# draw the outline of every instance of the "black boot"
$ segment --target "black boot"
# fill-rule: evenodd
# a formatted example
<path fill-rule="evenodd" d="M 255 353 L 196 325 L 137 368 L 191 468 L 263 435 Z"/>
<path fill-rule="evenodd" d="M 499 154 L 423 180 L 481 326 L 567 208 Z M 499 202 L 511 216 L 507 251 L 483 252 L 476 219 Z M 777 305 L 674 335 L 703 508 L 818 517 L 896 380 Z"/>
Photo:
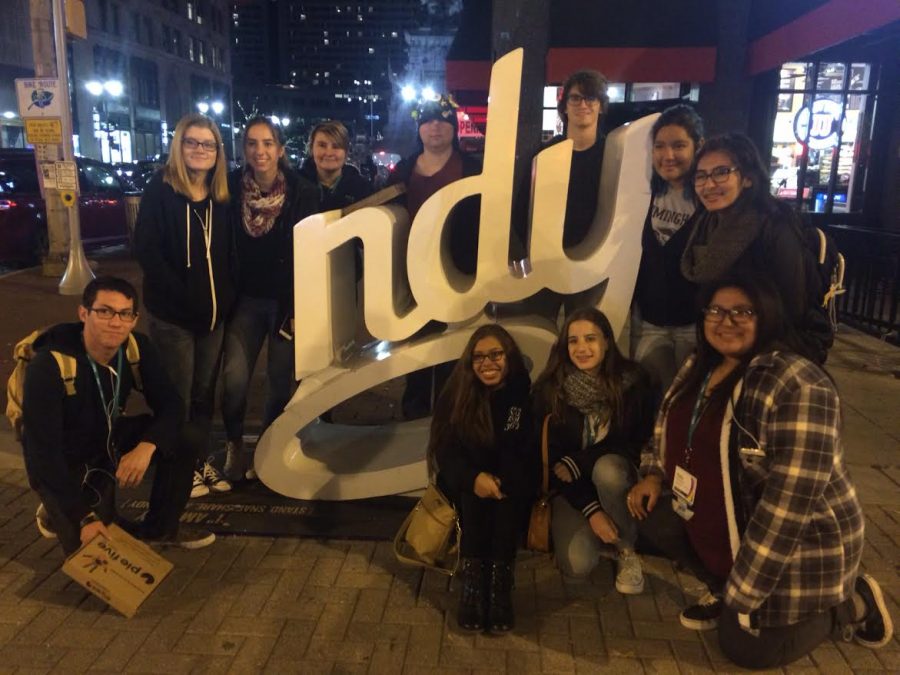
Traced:
<path fill-rule="evenodd" d="M 457 618 L 459 627 L 465 630 L 483 630 L 485 622 L 484 589 L 484 574 L 485 566 L 484 561 L 477 559 L 467 559 L 463 559 L 461 574 L 462 585 L 459 600 Z"/>
<path fill-rule="evenodd" d="M 491 564 L 488 605 L 488 627 L 491 632 L 499 633 L 511 631 L 514 626 L 514 617 L 511 596 L 513 577 L 513 562 L 493 561 Z"/>

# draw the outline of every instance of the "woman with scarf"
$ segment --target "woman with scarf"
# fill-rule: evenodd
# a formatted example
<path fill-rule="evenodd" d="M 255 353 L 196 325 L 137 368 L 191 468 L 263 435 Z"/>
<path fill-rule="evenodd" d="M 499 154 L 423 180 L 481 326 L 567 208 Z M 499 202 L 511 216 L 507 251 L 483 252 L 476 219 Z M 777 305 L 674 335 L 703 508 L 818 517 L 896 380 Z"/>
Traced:
<path fill-rule="evenodd" d="M 619 557 L 615 588 L 622 594 L 636 594 L 642 592 L 644 583 L 640 559 L 635 552 L 637 524 L 626 508 L 625 497 L 636 480 L 641 448 L 649 438 L 652 430 L 654 393 L 647 375 L 641 366 L 625 358 L 618 349 L 610 323 L 604 314 L 594 307 L 575 310 L 567 319 L 551 352 L 546 368 L 535 383 L 535 399 L 540 421 L 549 416 L 548 439 L 548 462 L 552 469 L 551 488 L 559 492 L 552 504 L 551 528 L 557 564 L 566 578 L 575 579 L 586 577 L 596 565 L 604 545 L 613 545 Z"/>
<path fill-rule="evenodd" d="M 743 134 L 726 134 L 708 140 L 698 152 L 690 179 L 705 210 L 696 216 L 693 230 L 684 250 L 681 266 L 685 279 L 704 285 L 732 274 L 769 279 L 780 293 L 790 331 L 789 344 L 800 353 L 818 363 L 824 363 L 833 338 L 830 325 L 810 299 L 807 286 L 808 256 L 812 255 L 804 245 L 797 215 L 790 206 L 770 196 L 768 173 L 753 142 Z"/>
<path fill-rule="evenodd" d="M 427 456 L 430 474 L 437 476 L 437 484 L 454 504 L 461 519 L 462 583 L 457 617 L 460 628 L 500 633 L 510 631 L 515 624 L 511 596 L 515 555 L 522 533 L 528 506 L 536 494 L 538 481 L 531 412 L 530 380 L 521 352 L 510 334 L 499 325 L 488 324 L 474 331 L 438 400 L 432 422 Z"/>
<path fill-rule="evenodd" d="M 290 399 L 294 387 L 293 336 L 293 226 L 304 217 L 318 211 L 316 187 L 291 169 L 285 157 L 284 143 L 280 128 L 263 116 L 248 121 L 244 132 L 243 147 L 246 166 L 230 174 L 229 183 L 233 197 L 232 214 L 238 275 L 238 300 L 226 327 L 222 413 L 226 432 L 226 454 L 225 475 L 232 480 L 253 477 L 251 460 L 243 448 L 244 423 L 249 385 L 257 359 L 264 343 L 268 342 L 266 379 L 268 386 L 261 433 L 273 422 Z"/>

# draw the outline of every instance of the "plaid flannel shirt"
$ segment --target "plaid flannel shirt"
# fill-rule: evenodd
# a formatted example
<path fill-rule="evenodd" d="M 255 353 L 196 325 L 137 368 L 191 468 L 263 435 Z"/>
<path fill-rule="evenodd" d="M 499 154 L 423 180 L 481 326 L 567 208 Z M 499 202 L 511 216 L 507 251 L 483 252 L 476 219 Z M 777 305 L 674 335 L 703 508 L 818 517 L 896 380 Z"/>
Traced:
<path fill-rule="evenodd" d="M 726 413 L 728 447 L 721 448 L 724 476 L 734 476 L 724 493 L 733 495 L 732 503 L 725 503 L 735 561 L 724 590 L 725 603 L 747 619 L 750 625 L 764 627 L 790 625 L 842 603 L 851 594 L 861 556 L 865 532 L 861 509 L 844 463 L 840 432 L 841 420 L 839 396 L 827 375 L 811 362 L 791 353 L 773 352 L 755 356 L 732 397 L 733 419 Z M 641 473 L 663 473 L 665 419 L 672 402 L 667 394 L 657 420 L 653 443 L 642 456 Z M 693 364 L 693 357 L 682 368 L 672 389 L 682 381 Z"/>

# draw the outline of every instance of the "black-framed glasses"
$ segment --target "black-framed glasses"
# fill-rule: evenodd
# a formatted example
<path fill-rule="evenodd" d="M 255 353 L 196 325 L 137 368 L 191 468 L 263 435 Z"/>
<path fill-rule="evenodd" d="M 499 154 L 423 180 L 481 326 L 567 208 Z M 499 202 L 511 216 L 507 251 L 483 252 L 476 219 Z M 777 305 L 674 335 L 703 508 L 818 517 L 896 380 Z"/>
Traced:
<path fill-rule="evenodd" d="M 738 167 L 717 166 L 708 172 L 702 171 L 697 171 L 692 179 L 696 187 L 703 186 L 710 178 L 716 186 L 725 183 L 731 173 L 739 172 Z"/>
<path fill-rule="evenodd" d="M 476 366 L 480 365 L 487 359 L 494 363 L 500 362 L 505 356 L 505 352 L 499 348 L 486 353 L 477 352 L 472 354 L 472 363 Z"/>
<path fill-rule="evenodd" d="M 749 307 L 724 308 L 717 305 L 711 305 L 702 310 L 705 317 L 706 321 L 713 323 L 719 323 L 723 322 L 726 316 L 731 318 L 732 322 L 736 324 L 745 324 L 751 322 L 756 315 L 755 310 Z"/>
<path fill-rule="evenodd" d="M 189 150 L 195 150 L 199 148 L 207 152 L 216 152 L 218 148 L 218 143 L 214 141 L 200 141 L 196 139 L 188 137 L 184 137 L 182 140 L 182 145 Z"/>
<path fill-rule="evenodd" d="M 599 101 L 599 98 L 596 96 L 586 96 L 579 94 L 573 93 L 567 94 L 567 102 L 573 106 L 577 106 L 583 103 L 590 105 Z"/>
<path fill-rule="evenodd" d="M 118 311 L 108 307 L 91 307 L 86 310 L 93 313 L 99 318 L 106 321 L 112 320 L 113 316 L 118 316 L 123 322 L 128 323 L 135 321 L 138 314 L 131 309 L 126 309 Z"/>

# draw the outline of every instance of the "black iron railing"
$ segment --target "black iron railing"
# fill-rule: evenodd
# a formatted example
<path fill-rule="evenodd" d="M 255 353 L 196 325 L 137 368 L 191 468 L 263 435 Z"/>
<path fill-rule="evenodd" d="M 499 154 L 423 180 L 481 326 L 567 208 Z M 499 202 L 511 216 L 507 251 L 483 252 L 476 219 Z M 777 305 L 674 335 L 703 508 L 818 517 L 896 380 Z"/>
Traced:
<path fill-rule="evenodd" d="M 842 322 L 900 346 L 900 317 L 898 313 L 898 299 L 900 295 L 900 232 L 888 232 L 847 225 L 828 225 L 824 228 L 834 238 L 846 261 L 844 286 L 848 290 L 837 299 L 838 320 Z"/>

